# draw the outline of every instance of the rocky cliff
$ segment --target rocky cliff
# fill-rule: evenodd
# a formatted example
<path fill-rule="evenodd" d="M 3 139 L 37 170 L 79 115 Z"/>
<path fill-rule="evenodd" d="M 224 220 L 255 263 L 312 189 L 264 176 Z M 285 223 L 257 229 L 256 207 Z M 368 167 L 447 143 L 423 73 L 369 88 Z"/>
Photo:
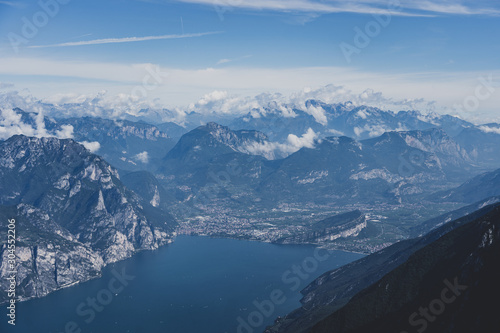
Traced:
<path fill-rule="evenodd" d="M 104 265 L 127 258 L 137 251 L 155 249 L 171 241 L 174 235 L 175 221 L 171 215 L 153 206 L 123 185 L 116 170 L 100 157 L 92 154 L 81 145 L 71 140 L 61 140 L 53 138 L 31 138 L 23 136 L 15 136 L 0 144 L 0 188 L 4 189 L 0 195 L 0 204 L 5 215 L 0 223 L 4 231 L 8 219 L 20 220 L 17 232 L 19 243 L 16 251 L 19 295 L 21 299 L 42 296 L 53 290 L 97 276 Z M 0 254 L 5 258 L 5 247 Z"/>

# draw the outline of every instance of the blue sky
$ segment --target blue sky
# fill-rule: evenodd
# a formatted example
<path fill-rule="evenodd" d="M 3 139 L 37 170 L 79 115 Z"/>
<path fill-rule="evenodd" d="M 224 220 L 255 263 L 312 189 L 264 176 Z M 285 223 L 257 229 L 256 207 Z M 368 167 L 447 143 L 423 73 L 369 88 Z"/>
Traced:
<path fill-rule="evenodd" d="M 500 4 L 492 1 L 455 1 L 451 0 L 417 1 L 401 0 L 398 6 L 390 7 L 390 1 L 278 0 L 223 0 L 133 1 L 129 0 L 83 1 L 73 0 L 59 6 L 57 13 L 32 36 L 23 35 L 23 17 L 30 22 L 44 18 L 38 1 L 0 0 L 0 82 L 14 84 L 17 90 L 28 88 L 31 93 L 40 98 L 48 98 L 52 101 L 63 95 L 95 94 L 102 90 L 115 94 L 126 94 L 146 76 L 145 64 L 157 65 L 169 76 L 146 98 L 161 98 L 167 106 L 191 103 L 215 90 L 250 95 L 265 92 L 290 93 L 308 87 L 318 88 L 328 84 L 346 87 L 355 92 L 372 89 L 394 99 L 423 98 L 450 107 L 473 93 L 478 83 L 478 77 L 492 75 L 495 82 L 500 70 Z M 356 29 L 364 30 L 368 27 L 377 28 L 375 14 L 386 19 L 390 14 L 390 22 L 374 31 L 366 48 L 355 44 Z M 497 111 L 499 87 L 488 100 L 482 101 L 481 108 L 490 113 Z M 340 45 L 357 48 L 348 61 Z M 24 38 L 16 53 L 10 40 L 19 38 Z"/>

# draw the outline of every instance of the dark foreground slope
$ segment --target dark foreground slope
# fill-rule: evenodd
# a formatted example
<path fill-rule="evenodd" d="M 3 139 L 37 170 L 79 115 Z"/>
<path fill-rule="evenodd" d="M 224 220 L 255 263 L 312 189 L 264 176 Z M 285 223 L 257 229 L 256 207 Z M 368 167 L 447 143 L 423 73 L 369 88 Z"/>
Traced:
<path fill-rule="evenodd" d="M 500 206 L 497 205 L 488 213 L 454 230 L 416 252 L 408 260 L 375 284 L 359 293 L 343 308 L 327 317 L 308 331 L 312 333 L 341 332 L 440 332 L 498 332 L 500 321 L 498 314 L 498 299 L 500 299 L 500 267 L 499 263 L 500 249 Z"/>
<path fill-rule="evenodd" d="M 267 332 L 306 332 L 318 322 L 343 307 L 355 295 L 378 281 L 387 274 L 407 261 L 417 251 L 431 244 L 450 232 L 476 220 L 495 209 L 496 205 L 487 205 L 498 200 L 497 198 L 491 198 L 446 214 L 428 221 L 428 224 L 436 227 L 433 231 L 423 236 L 397 243 L 387 248 L 340 268 L 324 274 L 303 290 L 302 307 L 296 310 L 285 317 L 276 321 L 275 325 L 269 328 Z"/>

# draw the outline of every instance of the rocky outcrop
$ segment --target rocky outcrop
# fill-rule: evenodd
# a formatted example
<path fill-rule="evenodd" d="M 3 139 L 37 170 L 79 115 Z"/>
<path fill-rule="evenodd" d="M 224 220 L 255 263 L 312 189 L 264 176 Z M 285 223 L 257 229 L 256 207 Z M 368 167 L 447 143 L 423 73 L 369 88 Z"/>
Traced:
<path fill-rule="evenodd" d="M 341 238 L 354 237 L 358 236 L 361 231 L 367 227 L 367 218 L 361 211 L 354 211 L 348 213 L 337 215 L 317 222 L 300 234 L 296 234 L 279 240 L 278 243 L 287 244 L 326 244 Z"/>
<path fill-rule="evenodd" d="M 22 136 L 15 136 L 0 144 L 0 188 L 4 189 L 0 195 L 0 204 L 6 215 L 1 222 L 3 226 L 9 218 L 19 220 L 17 253 L 18 295 L 20 299 L 43 296 L 52 291 L 97 276 L 104 265 L 128 258 L 137 251 L 155 249 L 170 242 L 174 236 L 175 221 L 171 215 L 153 206 L 130 190 L 122 183 L 116 170 L 100 157 L 92 154 L 81 145 L 71 140 L 61 140 L 53 138 L 30 138 Z M 2 265 L 5 265 L 5 247 L 0 252 Z"/>
<path fill-rule="evenodd" d="M 16 295 L 19 300 L 24 300 L 44 296 L 55 290 L 88 280 L 99 275 L 105 264 L 102 256 L 87 245 L 81 243 L 67 230 L 61 227 L 40 210 L 28 205 L 22 204 L 10 207 L 0 206 L 1 230 L 6 230 L 8 219 L 16 219 L 16 241 L 15 258 L 16 266 L 13 271 L 9 266 L 7 245 L 3 245 L 0 249 L 0 281 L 5 282 L 11 275 L 11 271 L 16 272 Z M 0 295 L 0 303 L 7 299 L 6 288 L 2 288 Z"/>

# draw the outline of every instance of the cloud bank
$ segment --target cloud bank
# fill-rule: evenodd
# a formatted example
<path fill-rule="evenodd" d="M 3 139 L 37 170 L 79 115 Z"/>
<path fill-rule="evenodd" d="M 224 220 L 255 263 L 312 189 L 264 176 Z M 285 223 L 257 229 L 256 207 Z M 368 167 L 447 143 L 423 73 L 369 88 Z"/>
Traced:
<path fill-rule="evenodd" d="M 490 126 L 484 125 L 486 126 L 482 126 L 478 128 L 485 133 L 490 133 L 499 134 L 500 136 L 500 127 L 494 126 Z"/>
<path fill-rule="evenodd" d="M 388 73 L 366 72 L 352 68 L 328 67 L 286 68 L 243 68 L 233 67 L 200 69 L 196 70 L 174 69 L 147 64 L 128 64 L 58 61 L 27 58 L 0 58 L 0 75 L 12 75 L 25 78 L 34 77 L 33 82 L 23 80 L 22 84 L 38 96 L 42 96 L 47 103 L 57 104 L 72 103 L 76 104 L 91 99 L 101 91 L 106 91 L 108 100 L 112 94 L 116 107 L 137 110 L 141 106 L 173 109 L 177 107 L 187 110 L 190 105 L 201 109 L 219 105 L 225 99 L 223 106 L 238 111 L 249 107 L 241 106 L 241 102 L 258 103 L 259 96 L 265 99 L 267 95 L 281 94 L 287 96 L 318 95 L 319 99 L 327 103 L 331 100 L 337 101 L 344 94 L 356 95 L 351 99 L 366 100 L 368 105 L 376 106 L 381 97 L 392 101 L 391 108 L 398 109 L 398 102 L 401 108 L 411 107 L 424 111 L 437 111 L 441 108 L 452 109 L 454 105 L 462 103 L 465 97 L 473 94 L 478 84 L 478 78 L 486 74 L 478 71 L 468 72 Z M 500 95 L 496 93 L 488 99 L 481 102 L 481 109 L 491 113 L 496 110 L 500 102 Z M 161 75 L 161 81 L 156 84 L 151 79 L 151 68 L 155 68 L 156 74 Z M 496 87 L 500 87 L 497 79 L 500 75 L 500 71 L 495 70 L 487 73 L 493 77 Z M 143 86 L 145 78 L 149 79 L 147 89 Z M 61 77 L 71 81 L 70 85 L 60 80 Z M 47 84 L 39 85 L 41 77 Z M 230 109 L 224 109 L 224 113 L 231 113 Z"/>
<path fill-rule="evenodd" d="M 28 115 L 31 119 L 30 123 L 23 122 L 21 113 L 20 115 L 12 109 L 0 109 L 0 140 L 5 140 L 14 135 L 22 135 L 34 137 L 56 137 L 60 139 L 64 139 L 73 138 L 73 126 L 69 125 L 63 125 L 60 130 L 58 130 L 51 132 L 46 129 L 45 125 L 43 109 L 37 108 L 38 114 L 32 113 Z"/>
<path fill-rule="evenodd" d="M 145 164 L 149 163 L 149 156 L 147 151 L 142 152 L 134 156 L 134 159 L 138 160 L 140 162 Z"/>
<path fill-rule="evenodd" d="M 92 153 L 96 153 L 100 148 L 100 143 L 98 142 L 94 142 L 82 141 L 84 142 L 80 142 L 84 147 Z"/>
<path fill-rule="evenodd" d="M 300 137 L 293 134 L 289 135 L 285 143 L 271 142 L 267 141 L 263 142 L 251 142 L 241 147 L 242 152 L 254 155 L 259 155 L 271 160 L 285 157 L 303 148 L 314 148 L 319 135 L 310 128 Z"/>

